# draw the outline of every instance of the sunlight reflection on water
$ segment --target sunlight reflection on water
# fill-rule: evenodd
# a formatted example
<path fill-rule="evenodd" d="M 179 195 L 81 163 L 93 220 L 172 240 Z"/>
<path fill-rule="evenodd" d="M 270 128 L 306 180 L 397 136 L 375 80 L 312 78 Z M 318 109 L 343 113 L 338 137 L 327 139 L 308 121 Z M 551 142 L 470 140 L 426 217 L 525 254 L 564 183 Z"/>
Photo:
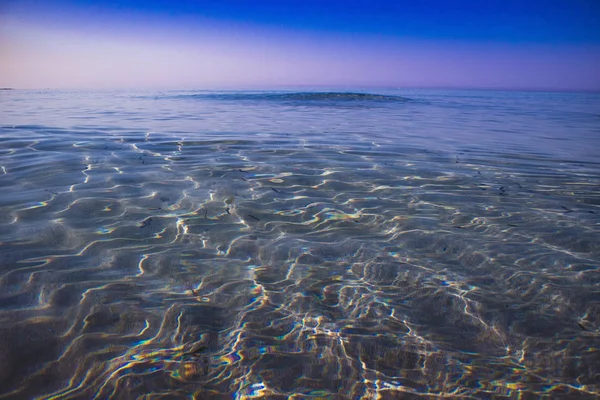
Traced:
<path fill-rule="evenodd" d="M 288 93 L 78 93 L 76 106 L 70 93 L 16 92 L 0 95 L 0 185 L 7 189 L 0 193 L 0 398 L 134 398 L 148 394 L 178 398 L 288 398 L 388 398 L 433 396 L 591 398 L 598 395 L 600 248 L 597 242 L 600 210 L 597 115 L 591 111 L 600 101 L 595 95 L 490 92 L 382 91 L 381 95 Z"/>

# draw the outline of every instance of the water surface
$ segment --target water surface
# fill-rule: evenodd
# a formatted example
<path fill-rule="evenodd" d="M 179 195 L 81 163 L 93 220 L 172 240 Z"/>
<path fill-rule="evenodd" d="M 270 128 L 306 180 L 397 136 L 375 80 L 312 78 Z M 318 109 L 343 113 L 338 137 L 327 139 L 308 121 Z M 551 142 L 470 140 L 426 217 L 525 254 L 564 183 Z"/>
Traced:
<path fill-rule="evenodd" d="M 0 398 L 104 399 L 255 398 L 395 399 L 400 398 L 595 398 L 600 392 L 600 96 L 594 94 L 416 90 L 76 92 L 14 90 L 0 94 Z"/>

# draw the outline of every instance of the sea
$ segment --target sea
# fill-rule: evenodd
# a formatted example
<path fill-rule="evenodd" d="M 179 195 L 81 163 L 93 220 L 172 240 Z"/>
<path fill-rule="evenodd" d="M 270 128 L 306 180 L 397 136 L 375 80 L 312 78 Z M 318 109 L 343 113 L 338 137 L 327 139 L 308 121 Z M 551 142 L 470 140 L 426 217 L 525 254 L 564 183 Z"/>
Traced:
<path fill-rule="evenodd" d="M 0 90 L 0 399 L 558 399 L 592 399 L 600 397 L 600 94 L 470 90 L 292 88 L 283 90 L 118 90 L 114 91 Z"/>

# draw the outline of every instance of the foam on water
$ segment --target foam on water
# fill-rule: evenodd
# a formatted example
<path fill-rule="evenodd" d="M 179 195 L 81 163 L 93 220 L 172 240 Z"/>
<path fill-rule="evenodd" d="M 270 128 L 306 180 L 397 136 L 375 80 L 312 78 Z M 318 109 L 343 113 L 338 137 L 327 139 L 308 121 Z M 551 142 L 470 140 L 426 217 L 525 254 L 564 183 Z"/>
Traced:
<path fill-rule="evenodd" d="M 600 98 L 596 95 L 492 92 L 386 91 L 376 94 L 320 92 L 228 93 L 27 92 L 11 91 L 0 95 L 0 278 L 0 398 L 104 399 L 111 398 L 346 398 L 430 398 L 434 396 L 473 398 L 594 398 L 600 394 L 598 358 L 600 353 L 600 171 L 597 114 Z M 350 102 L 385 104 L 351 108 L 336 105 Z M 321 101 L 328 107 L 303 107 Z"/>

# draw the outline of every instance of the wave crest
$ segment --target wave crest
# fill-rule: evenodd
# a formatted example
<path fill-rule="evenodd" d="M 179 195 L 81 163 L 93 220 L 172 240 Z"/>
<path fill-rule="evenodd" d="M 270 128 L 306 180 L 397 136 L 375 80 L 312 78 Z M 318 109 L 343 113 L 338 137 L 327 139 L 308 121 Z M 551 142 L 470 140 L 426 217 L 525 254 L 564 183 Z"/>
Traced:
<path fill-rule="evenodd" d="M 405 102 L 411 100 L 400 96 L 352 92 L 285 92 L 281 93 L 273 92 L 263 92 L 241 93 L 237 92 L 235 93 L 206 93 L 180 94 L 172 97 L 180 99 L 220 100 L 242 101 L 246 100 L 251 101 L 274 101 L 297 102 Z"/>

